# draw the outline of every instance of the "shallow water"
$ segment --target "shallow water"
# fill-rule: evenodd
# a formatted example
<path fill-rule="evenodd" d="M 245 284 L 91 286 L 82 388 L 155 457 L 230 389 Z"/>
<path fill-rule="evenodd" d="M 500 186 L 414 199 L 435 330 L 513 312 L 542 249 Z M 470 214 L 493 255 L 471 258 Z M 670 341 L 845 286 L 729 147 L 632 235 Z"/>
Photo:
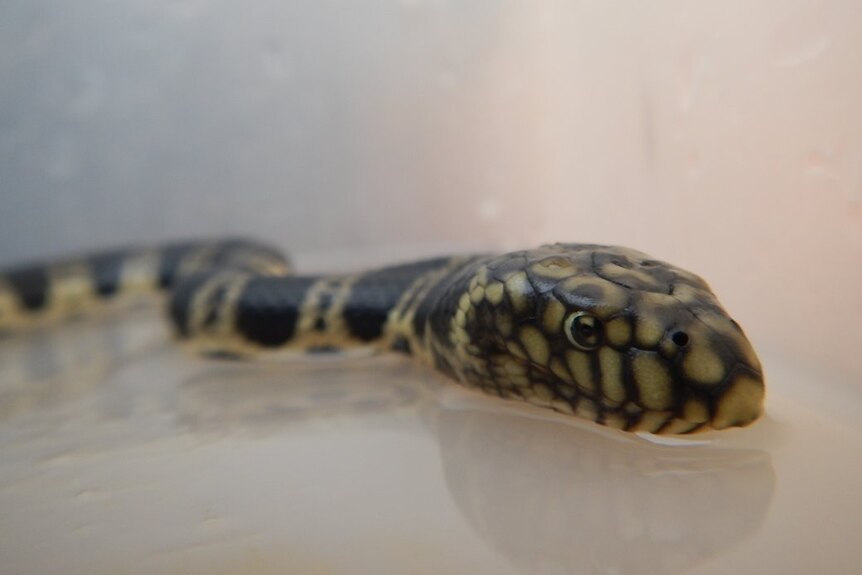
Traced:
<path fill-rule="evenodd" d="M 751 428 L 658 442 L 474 395 L 399 357 L 281 359 L 250 364 L 199 360 L 172 346 L 158 320 L 142 309 L 138 315 L 88 320 L 0 340 L 0 563 L 7 574 L 196 573 L 602 573 L 859 573 L 862 506 L 862 430 L 853 416 L 862 403 L 858 388 L 837 377 L 765 355 L 769 381 L 768 416 Z"/>

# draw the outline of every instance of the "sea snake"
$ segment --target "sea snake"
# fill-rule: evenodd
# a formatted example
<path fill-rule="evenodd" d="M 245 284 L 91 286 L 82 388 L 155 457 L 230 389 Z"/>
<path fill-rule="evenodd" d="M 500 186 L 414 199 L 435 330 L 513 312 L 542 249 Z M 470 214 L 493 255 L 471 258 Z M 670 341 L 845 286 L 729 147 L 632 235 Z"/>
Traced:
<path fill-rule="evenodd" d="M 675 434 L 748 425 L 762 414 L 765 388 L 761 363 L 739 325 L 726 313 L 703 278 L 629 248 L 565 242 L 507 254 L 443 257 L 344 275 L 294 275 L 285 256 L 271 247 L 242 239 L 174 243 L 152 248 L 121 249 L 0 270 L 0 332 L 14 332 L 34 324 L 80 314 L 105 302 L 154 293 L 167 293 L 168 315 L 177 338 L 208 354 L 241 357 L 268 350 L 339 350 L 363 345 L 408 354 L 465 386 L 506 399 L 518 400 L 622 430 Z"/>

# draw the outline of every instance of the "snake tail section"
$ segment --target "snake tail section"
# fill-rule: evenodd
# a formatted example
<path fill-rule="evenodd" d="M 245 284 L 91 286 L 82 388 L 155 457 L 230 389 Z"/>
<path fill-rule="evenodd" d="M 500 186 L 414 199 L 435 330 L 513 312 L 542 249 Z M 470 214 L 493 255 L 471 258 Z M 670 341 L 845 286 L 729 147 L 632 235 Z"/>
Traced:
<path fill-rule="evenodd" d="M 14 266 L 0 271 L 0 332 L 17 330 L 82 314 L 116 301 L 125 301 L 168 291 L 183 280 L 203 270 L 222 269 L 255 274 L 283 275 L 289 272 L 289 263 L 276 249 L 238 238 L 214 241 L 185 241 L 154 247 L 129 247 L 79 256 L 59 258 L 53 261 Z"/>

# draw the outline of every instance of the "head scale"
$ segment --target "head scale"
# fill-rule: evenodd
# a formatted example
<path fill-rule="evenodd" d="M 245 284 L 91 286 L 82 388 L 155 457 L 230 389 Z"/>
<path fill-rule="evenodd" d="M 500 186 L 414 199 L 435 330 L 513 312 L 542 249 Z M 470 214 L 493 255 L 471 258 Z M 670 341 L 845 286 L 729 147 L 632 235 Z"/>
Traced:
<path fill-rule="evenodd" d="M 761 414 L 765 387 L 759 360 L 738 324 L 729 317 L 704 281 L 692 273 L 626 248 L 576 244 L 558 244 L 498 257 L 480 267 L 470 283 L 469 293 L 463 294 L 451 323 L 456 375 L 469 384 L 504 397 L 522 398 L 533 404 L 585 417 L 612 427 L 661 433 L 679 433 L 748 425 Z"/>

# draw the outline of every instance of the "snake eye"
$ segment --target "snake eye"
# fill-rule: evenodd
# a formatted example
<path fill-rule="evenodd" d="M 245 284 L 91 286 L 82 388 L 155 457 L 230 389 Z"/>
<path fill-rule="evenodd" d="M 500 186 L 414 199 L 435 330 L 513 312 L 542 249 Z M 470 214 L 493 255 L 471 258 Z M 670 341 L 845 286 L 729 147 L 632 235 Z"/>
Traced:
<path fill-rule="evenodd" d="M 593 316 L 585 312 L 577 312 L 572 314 L 566 319 L 565 326 L 566 335 L 571 342 L 578 348 L 589 351 L 595 349 L 600 346 L 603 340 L 603 326 L 601 321 Z"/>

